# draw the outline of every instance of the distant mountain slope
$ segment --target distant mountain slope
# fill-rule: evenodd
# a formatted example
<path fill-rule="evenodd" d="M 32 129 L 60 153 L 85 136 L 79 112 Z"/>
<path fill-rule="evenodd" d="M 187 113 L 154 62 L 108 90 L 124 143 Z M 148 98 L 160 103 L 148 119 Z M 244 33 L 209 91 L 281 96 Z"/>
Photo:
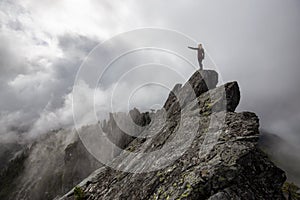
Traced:
<path fill-rule="evenodd" d="M 51 199 L 67 191 L 79 182 L 83 178 L 87 176 L 92 171 L 101 166 L 96 160 L 92 158 L 81 143 L 70 130 L 61 130 L 50 132 L 34 141 L 30 144 L 23 146 L 22 150 L 15 155 L 10 161 L 5 168 L 1 170 L 0 181 L 0 199 Z M 14 148 L 10 149 L 6 149 L 12 154 L 15 152 Z"/>
<path fill-rule="evenodd" d="M 16 153 L 22 150 L 23 146 L 21 144 L 15 143 L 0 143 L 0 169 L 6 168 L 8 164 L 11 159 L 13 159 Z"/>
<path fill-rule="evenodd" d="M 274 162 L 283 169 L 284 169 L 287 175 L 289 181 L 292 182 L 297 183 L 295 184 L 300 185 L 300 147 L 294 145 L 285 140 L 279 136 L 275 134 L 269 133 L 265 131 L 261 131 L 261 133 L 259 141 L 259 147 L 270 156 L 271 160 Z"/>
<path fill-rule="evenodd" d="M 4 144 L 0 145 L 0 162 L 2 167 L 0 171 L 0 200 L 12 199 L 10 200 L 21 199 L 37 200 L 44 199 L 52 199 L 67 192 L 92 172 L 102 166 L 86 149 L 77 135 L 74 130 L 68 130 L 60 129 L 48 133 L 26 144 L 22 145 L 16 143 Z M 149 113 L 141 113 L 136 109 L 132 109 L 129 114 L 123 113 L 118 113 L 110 114 L 109 119 L 105 120 L 99 124 L 90 125 L 82 127 L 81 131 L 85 133 L 101 125 L 111 140 L 121 148 L 125 148 L 134 138 L 125 134 L 118 127 L 113 117 L 118 117 L 123 119 L 132 118 L 138 124 L 142 126 L 150 123 Z M 118 152 L 112 152 L 112 157 L 118 154 Z"/>

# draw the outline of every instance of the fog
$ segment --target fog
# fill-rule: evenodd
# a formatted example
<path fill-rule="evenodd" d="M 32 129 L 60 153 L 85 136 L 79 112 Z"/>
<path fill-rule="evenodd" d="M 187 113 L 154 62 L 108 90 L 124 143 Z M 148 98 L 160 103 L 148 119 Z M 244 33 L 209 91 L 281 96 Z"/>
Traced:
<path fill-rule="evenodd" d="M 259 115 L 262 128 L 283 137 L 291 143 L 298 144 L 300 139 L 299 134 L 299 107 L 297 103 L 300 95 L 298 87 L 300 80 L 298 76 L 299 72 L 300 34 L 299 22 L 300 18 L 300 2 L 296 0 L 240 1 L 236 0 L 220 1 L 142 1 L 90 1 L 86 2 L 65 0 L 61 1 L 39 1 L 35 0 L 15 1 L 3 0 L 1 4 L 0 17 L 0 84 L 1 96 L 0 109 L 1 113 L 0 122 L 1 143 L 18 140 L 21 132 L 32 137 L 60 127 L 68 127 L 73 126 L 72 110 L 72 89 L 76 74 L 82 62 L 88 54 L 97 44 L 106 40 L 119 33 L 142 27 L 156 27 L 170 29 L 184 33 L 198 42 L 203 43 L 206 51 L 216 65 L 222 81 L 238 80 L 241 89 L 242 99 L 238 111 L 247 110 L 254 111 Z M 153 92 L 153 86 L 140 93 L 140 97 L 131 106 L 137 106 L 144 109 L 163 102 L 167 96 L 168 90 Z M 115 86 L 114 72 L 106 78 L 107 86 L 97 89 L 96 94 L 97 101 L 100 105 L 107 105 L 111 89 Z M 82 123 L 88 123 L 89 113 L 83 112 L 90 107 L 87 100 L 83 98 L 82 111 Z M 94 93 L 93 89 L 83 83 L 82 97 L 88 97 Z M 162 72 L 162 77 L 170 80 L 170 87 L 180 79 L 170 78 Z M 194 57 L 192 61 L 196 62 L 195 52 L 190 52 L 186 53 Z M 149 101 L 142 99 L 150 94 L 153 100 Z M 134 57 L 128 57 L 128 63 L 136 61 Z M 136 77 L 142 77 L 148 75 L 141 72 Z M 192 74 L 192 69 L 188 69 L 183 73 Z M 102 106 L 103 113 L 110 110 Z M 183 49 L 192 44 L 182 44 Z M 205 68 L 212 68 L 208 63 Z"/>

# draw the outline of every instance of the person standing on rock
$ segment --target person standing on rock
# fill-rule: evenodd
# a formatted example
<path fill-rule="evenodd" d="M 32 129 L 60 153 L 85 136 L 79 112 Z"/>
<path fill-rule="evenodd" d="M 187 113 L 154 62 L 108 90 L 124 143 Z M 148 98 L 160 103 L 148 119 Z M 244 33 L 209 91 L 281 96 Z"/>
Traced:
<path fill-rule="evenodd" d="M 188 46 L 188 48 L 192 49 L 193 50 L 197 50 L 198 54 L 198 60 L 200 68 L 200 70 L 203 70 L 203 66 L 202 62 L 205 56 L 204 50 L 202 46 L 202 44 L 199 44 L 197 48 Z"/>

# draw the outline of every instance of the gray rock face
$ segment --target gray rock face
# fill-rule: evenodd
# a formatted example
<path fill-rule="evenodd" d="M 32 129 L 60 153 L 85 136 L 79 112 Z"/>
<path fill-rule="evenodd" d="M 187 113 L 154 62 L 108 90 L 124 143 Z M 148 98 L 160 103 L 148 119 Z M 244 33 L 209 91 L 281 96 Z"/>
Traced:
<path fill-rule="evenodd" d="M 219 199 L 284 199 L 280 188 L 285 180 L 285 175 L 283 171 L 275 166 L 257 147 L 259 133 L 258 129 L 259 125 L 258 117 L 253 113 L 249 112 L 235 113 L 234 111 L 240 100 L 239 88 L 237 82 L 231 82 L 216 88 L 217 82 L 217 73 L 213 71 L 197 71 L 184 86 L 177 85 L 169 96 L 162 110 L 158 110 L 151 118 L 150 124 L 143 129 L 138 138 L 134 139 L 123 152 L 112 161 L 111 166 L 115 168 L 103 167 L 99 168 L 78 186 L 76 195 L 78 195 L 78 187 L 85 199 L 208 199 L 212 200 Z M 74 193 L 71 191 L 61 199 L 74 199 Z M 195 96 L 190 94 L 190 85 L 194 90 Z"/>
<path fill-rule="evenodd" d="M 170 92 L 169 96 L 164 105 L 164 108 L 168 111 L 172 105 L 174 105 L 177 101 L 181 106 L 181 107 L 185 105 L 187 102 L 191 102 L 193 100 L 198 96 L 203 93 L 211 89 L 215 88 L 218 82 L 218 75 L 215 71 L 211 70 L 206 70 L 202 71 L 196 71 L 190 78 L 187 83 L 183 86 L 180 84 L 176 84 L 172 91 Z"/>

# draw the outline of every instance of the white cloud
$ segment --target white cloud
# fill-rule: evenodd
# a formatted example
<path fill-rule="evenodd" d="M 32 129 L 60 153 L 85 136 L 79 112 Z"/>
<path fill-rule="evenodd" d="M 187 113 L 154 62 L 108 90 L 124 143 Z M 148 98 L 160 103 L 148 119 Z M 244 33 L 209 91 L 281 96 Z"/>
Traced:
<path fill-rule="evenodd" d="M 31 18 L 34 19 L 34 28 L 50 33 L 55 36 L 62 35 L 69 33 L 73 33 L 86 36 L 93 37 L 95 36 L 101 39 L 109 38 L 113 34 L 117 32 L 124 31 L 129 26 L 134 24 L 140 19 L 136 18 L 127 19 L 134 15 L 131 10 L 134 5 L 131 1 L 101 1 L 101 2 L 94 0 L 89 1 L 73 0 L 48 1 L 26 0 L 19 0 L 18 3 L 23 6 L 26 10 L 30 11 Z"/>
<path fill-rule="evenodd" d="M 229 0 L 225 2 L 201 1 L 136 1 L 132 0 L 118 1 L 104 1 L 92 0 L 88 1 L 74 0 L 18 0 L 14 1 L 4 0 L 0 2 L 0 57 L 0 78 L 1 100 L 0 105 L 1 123 L 6 129 L 1 129 L 1 134 L 10 129 L 11 124 L 18 124 L 22 121 L 31 124 L 35 122 L 34 132 L 39 132 L 62 125 L 69 125 L 72 121 L 69 113 L 70 109 L 70 95 L 76 72 L 83 59 L 96 43 L 121 32 L 144 26 L 155 26 L 160 25 L 165 28 L 175 29 L 187 34 L 204 43 L 208 53 L 210 53 L 220 68 L 221 74 L 225 80 L 238 80 L 241 86 L 242 94 L 241 108 L 257 112 L 262 117 L 262 126 L 267 123 L 267 127 L 274 127 L 274 116 L 270 110 L 276 109 L 276 118 L 287 109 L 290 116 L 295 116 L 295 104 L 284 104 L 288 101 L 294 101 L 300 96 L 295 85 L 299 85 L 298 72 L 300 44 L 298 39 L 300 32 L 299 25 L 299 2 L 294 1 L 284 2 L 279 0 L 242 2 L 237 0 Z M 154 97 L 163 93 L 157 92 L 153 93 L 152 98 L 142 101 L 144 96 L 148 95 L 145 88 L 140 90 L 132 100 L 132 104 L 141 106 L 151 104 L 159 99 Z M 109 94 L 106 90 L 95 92 L 101 108 L 105 110 Z M 283 129 L 295 134 L 299 132 L 299 127 L 292 121 L 281 126 L 294 127 L 293 129 Z M 87 86 L 83 92 L 83 96 L 90 96 L 92 92 Z M 83 116 L 82 121 L 88 123 L 90 116 Z M 121 88 L 124 92 L 129 90 L 124 83 Z M 115 81 L 106 81 L 110 84 L 106 87 L 111 88 Z M 81 107 L 83 112 L 91 107 Z M 48 125 L 46 121 L 54 121 Z M 161 73 L 162 78 L 167 75 Z M 124 103 L 120 109 L 128 104 Z M 118 97 L 122 98 L 121 92 Z"/>
<path fill-rule="evenodd" d="M 69 128 L 74 127 L 73 112 L 73 105 L 77 105 L 75 111 L 79 117 L 76 122 L 79 126 L 96 123 L 97 121 L 95 113 L 94 104 L 95 104 L 96 108 L 100 108 L 100 117 L 106 117 L 109 111 L 109 98 L 111 91 L 111 87 L 104 91 L 98 88 L 96 89 L 91 88 L 85 83 L 81 81 L 76 87 L 77 94 L 79 98 L 76 98 L 76 102 L 73 104 L 73 99 L 72 92 L 64 96 L 64 101 L 62 106 L 54 110 L 47 106 L 42 110 L 38 119 L 33 125 L 29 133 L 29 137 L 34 137 L 47 131 L 52 130 L 58 129 L 62 127 Z"/>

